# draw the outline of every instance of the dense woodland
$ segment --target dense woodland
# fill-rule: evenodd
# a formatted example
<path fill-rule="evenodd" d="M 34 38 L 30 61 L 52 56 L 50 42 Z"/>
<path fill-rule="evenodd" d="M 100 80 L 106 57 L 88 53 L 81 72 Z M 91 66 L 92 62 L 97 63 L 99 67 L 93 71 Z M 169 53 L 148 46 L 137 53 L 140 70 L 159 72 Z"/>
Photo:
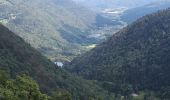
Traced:
<path fill-rule="evenodd" d="M 122 17 L 123 12 L 116 15 L 115 19 L 110 16 L 92 11 L 81 5 L 70 0 L 0 0 L 0 24 L 0 46 L 0 100 L 170 100 L 170 36 L 170 9 L 163 10 L 143 17 L 124 28 L 115 34 L 106 41 L 102 42 L 117 29 L 127 24 L 124 21 L 130 22 L 134 20 L 138 17 L 156 10 L 156 8 L 152 7 L 148 11 L 140 12 L 136 15 L 132 14 L 144 8 L 141 7 L 127 11 Z M 61 68 L 52 62 L 59 60 L 69 62 Z M 162 4 L 156 3 L 160 8 L 169 6 L 169 0 L 166 1 Z M 91 48 L 95 48 L 82 55 L 79 54 L 91 49 Z M 81 55 L 73 60 L 72 59 L 79 55 Z M 99 43 L 102 43 L 100 45 L 94 46 Z M 123 18 L 127 17 L 131 19 Z"/>
<path fill-rule="evenodd" d="M 56 66 L 50 61 L 43 56 L 28 44 L 24 42 L 24 40 L 17 36 L 12 32 L 6 28 L 4 26 L 0 25 L 0 70 L 1 68 L 0 75 L 0 99 L 5 100 L 31 100 L 29 99 L 36 100 L 120 100 L 121 98 L 124 100 L 143 100 L 143 98 L 157 98 L 155 94 L 152 92 L 146 92 L 142 91 L 140 92 L 140 96 L 136 97 L 131 97 L 133 96 L 128 95 L 122 98 L 122 94 L 118 94 L 106 89 L 106 88 L 101 87 L 101 84 L 96 81 L 89 81 L 76 76 L 70 74 L 66 71 Z M 125 87 L 121 87 L 123 88 L 125 92 L 123 93 L 130 93 L 129 88 Z M 108 84 L 106 81 L 106 86 L 108 86 Z"/>
<path fill-rule="evenodd" d="M 9 73 L 10 78 L 14 78 L 15 79 L 17 75 L 21 75 L 24 74 L 28 76 L 37 81 L 40 86 L 40 88 L 41 92 L 45 93 L 52 94 L 53 91 L 58 91 L 62 90 L 63 91 L 67 91 L 71 94 L 73 99 L 80 100 L 86 100 L 90 98 L 101 98 L 99 97 L 106 98 L 112 98 L 111 95 L 113 94 L 108 94 L 105 90 L 96 85 L 95 82 L 88 81 L 73 75 L 62 69 L 53 64 L 50 60 L 47 59 L 43 56 L 37 51 L 28 44 L 24 42 L 24 40 L 17 36 L 6 28 L 4 26 L 0 25 L 0 69 Z"/>
<path fill-rule="evenodd" d="M 138 93 L 141 91 L 154 91 L 157 96 L 163 99 L 170 99 L 169 88 L 170 84 L 170 62 L 169 64 L 170 56 L 170 47 L 169 49 L 170 41 L 170 8 L 150 15 L 145 16 L 141 18 L 136 21 L 116 34 L 107 41 L 98 46 L 94 49 L 79 57 L 72 61 L 66 69 L 75 74 L 80 75 L 87 79 L 93 80 L 97 80 L 100 85 L 107 90 L 114 93 L 126 95 L 133 93 Z"/>
<path fill-rule="evenodd" d="M 6 74 L 8 73 L 4 71 L 0 71 L 0 100 L 72 100 L 71 96 L 72 95 L 67 92 L 63 91 L 57 91 L 53 92 L 51 96 L 49 96 L 46 94 L 41 93 L 40 88 L 39 90 L 39 85 L 33 80 L 29 77 L 25 75 L 18 76 L 17 75 L 15 79 L 11 79 L 9 74 Z"/>

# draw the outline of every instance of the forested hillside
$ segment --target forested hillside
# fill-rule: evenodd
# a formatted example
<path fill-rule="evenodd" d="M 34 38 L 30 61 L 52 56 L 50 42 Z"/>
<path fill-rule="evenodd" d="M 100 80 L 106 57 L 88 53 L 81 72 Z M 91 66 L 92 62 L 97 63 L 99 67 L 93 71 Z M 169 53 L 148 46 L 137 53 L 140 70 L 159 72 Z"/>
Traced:
<path fill-rule="evenodd" d="M 101 0 L 90 0 L 92 1 L 79 0 L 0 0 L 0 100 L 83 100 L 170 100 L 170 16 L 170 8 L 149 15 L 145 15 L 170 6 L 170 0 L 151 0 L 147 1 L 129 0 L 115 0 L 111 1 Z M 73 1 L 82 1 L 77 3 Z M 128 27 L 126 23 L 132 23 L 128 25 Z M 137 19 L 142 16 L 142 18 Z"/>
<path fill-rule="evenodd" d="M 100 29 L 99 29 L 97 24 L 98 24 L 100 20 L 103 23 L 100 22 L 100 26 L 105 26 L 107 22 L 111 23 L 113 21 L 101 16 L 98 16 L 95 12 L 91 11 L 84 7 L 80 5 L 75 4 L 73 1 L 69 0 L 0 0 L 0 22 L 4 24 L 6 26 L 11 30 L 16 33 L 38 50 L 40 51 L 48 57 L 51 58 L 62 60 L 70 60 L 77 55 L 81 54 L 83 52 L 87 51 L 92 44 L 99 43 L 100 39 L 99 40 L 91 36 L 97 32 L 100 35 L 100 33 L 107 33 L 100 27 Z M 101 32 L 97 31 L 101 29 Z"/>
<path fill-rule="evenodd" d="M 169 48 L 170 42 L 170 8 L 162 11 L 145 16 L 139 19 L 119 32 L 114 35 L 107 41 L 98 46 L 92 50 L 77 58 L 72 61 L 67 68 L 70 72 L 83 76 L 85 79 L 98 80 L 100 85 L 111 92 L 120 93 L 124 95 L 130 94 L 135 92 L 136 93 L 147 90 L 156 92 L 159 97 L 166 100 L 170 100 L 169 96 L 170 70 L 170 46 Z M 148 99 L 151 100 L 157 100 L 155 99 Z"/>
<path fill-rule="evenodd" d="M 0 27 L 0 70 L 6 71 L 10 76 L 12 78 L 16 78 L 17 75 L 21 75 L 24 74 L 31 77 L 35 80 L 37 81 L 40 86 L 40 90 L 44 93 L 46 93 L 50 94 L 54 91 L 69 91 L 72 96 L 73 100 L 89 100 L 87 99 L 92 98 L 96 99 L 101 97 L 102 98 L 106 100 L 105 98 L 108 97 L 107 100 L 109 99 L 112 100 L 111 94 L 109 94 L 101 88 L 99 86 L 95 85 L 95 82 L 88 81 L 72 75 L 60 68 L 55 65 L 49 60 L 47 59 L 43 56 L 37 51 L 28 44 L 22 39 L 3 26 L 1 24 Z M 3 85 L 0 81 L 0 86 Z M 2 78 L 6 78 L 3 75 Z M 27 83 L 27 78 L 26 81 Z M 36 100 L 38 99 L 33 99 Z"/>

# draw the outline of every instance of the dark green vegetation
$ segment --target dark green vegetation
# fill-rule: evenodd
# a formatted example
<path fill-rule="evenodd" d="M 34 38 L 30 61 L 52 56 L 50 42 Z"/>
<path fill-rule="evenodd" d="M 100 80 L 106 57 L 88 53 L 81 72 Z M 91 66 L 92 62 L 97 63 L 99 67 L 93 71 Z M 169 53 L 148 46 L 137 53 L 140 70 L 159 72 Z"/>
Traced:
<path fill-rule="evenodd" d="M 40 91 L 39 85 L 31 78 L 23 74 L 24 75 L 17 76 L 13 79 L 9 77 L 11 76 L 5 72 L 0 70 L 0 100 L 74 100 L 76 99 L 72 99 L 71 94 L 66 91 L 56 91 L 51 94 L 52 95 L 44 94 Z M 141 94 L 137 97 L 130 97 L 130 100 L 144 100 L 144 98 L 149 97 L 149 100 L 157 100 L 152 93 L 148 93 L 146 96 L 146 93 L 139 93 Z M 87 100 L 104 100 L 101 98 L 96 98 L 98 99 L 91 98 L 85 99 Z M 117 99 L 110 99 L 113 100 L 120 100 L 121 97 L 119 96 L 117 96 Z M 108 99 L 109 98 L 105 99 L 108 100 Z"/>
<path fill-rule="evenodd" d="M 66 69 L 75 74 L 80 75 L 87 79 L 93 80 L 97 80 L 101 86 L 110 91 L 119 94 L 126 96 L 132 93 L 137 93 L 140 91 L 154 91 L 155 95 L 162 99 L 169 100 L 170 98 L 169 90 L 170 84 L 170 61 L 169 63 L 170 57 L 170 22 L 169 17 L 170 19 L 170 9 L 165 9 L 167 10 L 160 11 L 156 13 L 143 17 L 138 20 L 117 33 L 107 41 L 98 46 L 91 51 L 73 60 Z M 157 100 L 155 99 L 146 99 L 149 100 Z"/>
<path fill-rule="evenodd" d="M 33 46 L 44 54 L 49 58 L 57 59 L 62 60 L 69 60 L 85 51 L 90 50 L 86 48 L 86 46 L 100 42 L 101 41 L 97 41 L 98 39 L 90 37 L 88 36 L 94 34 L 94 31 L 98 31 L 98 25 L 95 24 L 99 22 L 97 22 L 97 14 L 89 10 L 88 9 L 76 4 L 70 0 L 0 0 L 0 22 L 1 22 L 11 30 L 16 33 Z M 109 22 L 109 26 L 112 21 L 104 17 L 100 16 L 100 20 L 103 23 L 99 23 L 101 27 L 102 26 L 107 25 L 107 22 Z M 100 28 L 101 32 L 99 33 L 107 33 L 102 29 L 104 28 Z"/>
<path fill-rule="evenodd" d="M 88 98 L 97 98 L 101 97 L 107 100 L 109 100 L 109 98 L 113 98 L 110 96 L 113 94 L 109 94 L 101 88 L 99 86 L 95 85 L 95 82 L 88 81 L 72 75 L 62 69 L 61 69 L 56 66 L 51 62 L 48 60 L 33 48 L 31 46 L 24 42 L 24 40 L 17 36 L 6 28 L 4 26 L 0 25 L 0 69 L 8 72 L 12 78 L 15 78 L 17 75 L 24 74 L 31 77 L 38 82 L 39 86 L 40 85 L 41 92 L 50 94 L 54 91 L 58 91 L 62 90 L 63 91 L 67 91 L 71 93 L 73 99 L 78 100 L 88 100 Z M 37 92 L 39 91 L 38 89 Z"/>
<path fill-rule="evenodd" d="M 15 77 L 17 78 L 15 79 L 11 79 L 7 73 L 2 71 L 0 71 L 0 100 L 72 100 L 70 94 L 66 92 L 54 92 L 51 97 L 45 94 L 41 93 L 41 92 L 37 83 L 29 77 L 25 75 Z"/>

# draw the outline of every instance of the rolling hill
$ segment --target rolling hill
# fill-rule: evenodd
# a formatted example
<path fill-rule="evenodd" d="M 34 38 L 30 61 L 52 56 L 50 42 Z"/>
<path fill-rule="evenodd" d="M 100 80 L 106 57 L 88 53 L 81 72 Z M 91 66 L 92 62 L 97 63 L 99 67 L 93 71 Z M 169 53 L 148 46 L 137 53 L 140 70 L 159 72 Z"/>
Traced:
<path fill-rule="evenodd" d="M 143 17 L 139 19 L 122 30 L 114 35 L 109 39 L 105 42 L 97 46 L 97 47 L 81 56 L 73 60 L 66 68 L 69 71 L 90 80 L 98 80 L 101 85 L 106 89 L 110 91 L 118 93 L 122 93 L 124 96 L 130 93 L 148 90 L 153 91 L 159 94 L 159 97 L 163 99 L 169 98 L 168 89 L 170 81 L 170 65 L 169 61 L 170 57 L 170 47 L 169 49 L 170 41 L 170 19 L 169 21 L 170 15 L 170 9 L 166 9 Z M 150 100 L 156 100 L 155 98 Z"/>

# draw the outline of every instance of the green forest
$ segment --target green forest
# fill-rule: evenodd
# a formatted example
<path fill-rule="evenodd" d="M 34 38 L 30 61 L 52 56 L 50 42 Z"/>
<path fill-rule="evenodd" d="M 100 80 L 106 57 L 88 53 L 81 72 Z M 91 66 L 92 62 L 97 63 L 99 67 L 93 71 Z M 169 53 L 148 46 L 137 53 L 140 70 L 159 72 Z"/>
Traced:
<path fill-rule="evenodd" d="M 16 76 L 21 74 L 25 74 L 30 77 L 38 83 L 41 91 L 44 93 L 46 93 L 50 94 L 54 91 L 59 90 L 63 90 L 67 91 L 71 94 L 73 99 L 82 100 L 86 100 L 89 98 L 99 98 L 97 97 L 109 98 L 111 99 L 110 95 L 112 95 L 113 94 L 108 94 L 108 92 L 100 87 L 92 81 L 86 80 L 71 74 L 63 69 L 58 67 L 36 50 L 33 48 L 21 38 L 16 35 L 7 28 L 0 24 L 0 69 L 4 71 L 8 72 L 11 77 L 11 78 L 15 78 Z"/>
<path fill-rule="evenodd" d="M 78 1 L 80 0 L 0 0 L 0 100 L 170 100 L 170 7 L 170 0 L 157 0 L 141 1 L 140 4 L 136 4 L 140 1 L 131 0 L 119 1 L 120 4 L 114 4 L 114 7 L 111 7 L 111 1 L 97 0 L 88 1 L 84 0 Z M 157 11 L 160 9 L 165 9 L 163 10 Z M 115 0 L 114 2 L 119 2 Z"/>
<path fill-rule="evenodd" d="M 13 79 L 11 78 L 10 78 L 9 74 L 6 73 L 8 72 L 0 71 L 0 100 L 72 100 L 71 94 L 67 92 L 63 91 L 57 91 L 53 92 L 51 96 L 47 95 L 48 94 L 43 94 L 40 90 L 39 86 L 36 81 L 35 81 L 31 78 L 25 75 L 15 76 L 17 77 Z"/>
<path fill-rule="evenodd" d="M 66 68 L 69 71 L 90 80 L 97 80 L 97 83 L 105 89 L 111 92 L 118 94 L 126 95 L 130 95 L 133 93 L 139 93 L 142 91 L 152 91 L 159 97 L 163 97 L 160 99 L 169 99 L 170 73 L 170 65 L 169 61 L 170 57 L 170 47 L 169 49 L 170 41 L 170 20 L 169 22 L 170 14 L 170 8 L 162 11 L 145 16 L 139 19 L 122 30 L 114 35 L 105 42 L 99 45 L 92 50 L 79 57 L 74 59 Z"/>

